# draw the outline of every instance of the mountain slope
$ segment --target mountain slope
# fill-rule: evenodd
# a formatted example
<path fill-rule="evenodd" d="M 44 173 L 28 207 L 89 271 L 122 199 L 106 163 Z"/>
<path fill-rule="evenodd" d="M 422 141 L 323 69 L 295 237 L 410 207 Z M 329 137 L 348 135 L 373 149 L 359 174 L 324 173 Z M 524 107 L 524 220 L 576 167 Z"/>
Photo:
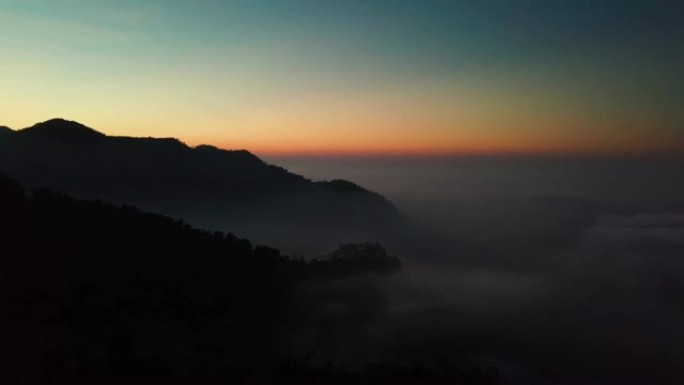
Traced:
<path fill-rule="evenodd" d="M 17 134 L 21 136 L 44 140 L 75 141 L 91 141 L 103 138 L 105 135 L 77 122 L 67 120 L 59 118 L 55 118 L 18 131 Z"/>
<path fill-rule="evenodd" d="M 315 183 L 282 168 L 268 164 L 247 151 L 228 151 L 205 145 L 192 148 L 175 139 L 109 137 L 81 124 L 61 119 L 54 119 L 0 137 L 0 170 L 16 177 L 29 187 L 51 187 L 80 198 L 89 198 L 131 204 L 170 215 L 182 217 L 204 228 L 226 230 L 293 252 L 312 254 L 344 242 L 382 241 L 395 236 L 404 219 L 392 204 L 382 197 L 348 182 Z"/>
<path fill-rule="evenodd" d="M 124 206 L 77 200 L 45 189 L 28 194 L 17 182 L 0 174 L 0 319 L 0 383 L 130 382 L 134 379 L 139 381 L 190 382 L 239 382 L 246 371 L 252 376 L 274 369 L 277 362 L 292 354 L 293 349 L 283 342 L 289 334 L 313 321 L 299 307 L 307 283 L 365 275 L 381 275 L 397 271 L 402 264 L 377 245 L 348 245 L 328 259 L 310 261 L 294 260 L 281 256 L 277 249 L 256 246 L 231 234 L 198 230 L 182 221 Z M 316 304 L 307 302 L 306 310 L 315 313 Z M 355 303 L 346 301 L 345 306 L 353 307 Z M 340 296 L 348 291 L 337 288 Z"/>

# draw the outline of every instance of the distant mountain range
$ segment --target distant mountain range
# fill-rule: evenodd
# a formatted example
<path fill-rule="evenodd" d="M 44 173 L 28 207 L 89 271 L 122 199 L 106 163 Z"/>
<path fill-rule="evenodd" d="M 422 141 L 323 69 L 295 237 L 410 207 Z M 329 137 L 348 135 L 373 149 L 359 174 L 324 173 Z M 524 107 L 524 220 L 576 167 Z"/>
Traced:
<path fill-rule="evenodd" d="M 314 254 L 344 242 L 381 241 L 398 236 L 407 220 L 387 199 L 350 182 L 341 180 L 314 182 L 277 166 L 268 164 L 246 150 L 223 150 L 206 144 L 192 148 L 174 138 L 141 138 L 108 136 L 80 123 L 61 119 L 52 119 L 15 132 L 7 127 L 0 127 L 0 171 L 16 178 L 30 188 L 49 187 L 77 197 L 129 204 L 183 218 L 200 227 L 231 232 L 290 252 Z"/>

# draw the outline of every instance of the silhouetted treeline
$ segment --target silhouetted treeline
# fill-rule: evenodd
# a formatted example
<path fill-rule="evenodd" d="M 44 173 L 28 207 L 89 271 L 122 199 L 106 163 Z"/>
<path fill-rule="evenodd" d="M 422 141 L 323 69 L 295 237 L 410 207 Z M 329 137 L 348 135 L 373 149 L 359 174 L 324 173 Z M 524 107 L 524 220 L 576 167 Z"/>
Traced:
<path fill-rule="evenodd" d="M 322 279 L 336 278 L 369 272 L 382 273 L 391 273 L 401 268 L 401 261 L 395 257 L 389 256 L 384 248 L 379 243 L 365 243 L 363 244 L 346 244 L 342 245 L 337 249 L 322 259 L 315 259 L 305 262 L 304 267 L 307 272 L 307 276 L 311 278 Z"/>
<path fill-rule="evenodd" d="M 366 272 L 383 273 L 400 268 L 400 261 L 390 256 L 377 244 L 345 245 L 325 259 L 309 261 L 287 258 L 274 248 L 256 246 L 233 235 L 196 229 L 180 220 L 143 212 L 133 207 L 77 200 L 49 190 L 40 190 L 28 195 L 15 180 L 0 176 L 0 227 L 2 254 L 0 298 L 2 311 L 0 330 L 0 376 L 5 380 L 45 381 L 146 380 L 219 380 L 242 381 L 257 379 L 265 381 L 337 377 L 341 371 L 323 373 L 314 365 L 292 366 L 284 339 L 294 309 L 292 295 L 298 283 L 312 279 L 339 278 Z"/>

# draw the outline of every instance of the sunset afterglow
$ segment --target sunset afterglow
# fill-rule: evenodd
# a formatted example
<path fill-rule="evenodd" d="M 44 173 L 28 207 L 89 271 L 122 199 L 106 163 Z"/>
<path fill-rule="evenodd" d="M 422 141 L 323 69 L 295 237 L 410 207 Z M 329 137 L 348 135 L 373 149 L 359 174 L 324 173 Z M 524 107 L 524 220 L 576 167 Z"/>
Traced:
<path fill-rule="evenodd" d="M 176 137 L 192 145 L 208 143 L 224 148 L 245 148 L 259 154 L 400 154 L 604 152 L 656 152 L 684 150 L 681 70 L 684 66 L 684 53 L 675 40 L 683 34 L 680 18 L 648 2 L 536 2 L 514 5 L 506 0 L 485 6 L 473 1 L 309 1 L 293 2 L 271 1 L 73 1 L 0 0 L 0 86 L 1 124 L 19 129 L 57 116 L 78 121 L 111 135 Z"/>

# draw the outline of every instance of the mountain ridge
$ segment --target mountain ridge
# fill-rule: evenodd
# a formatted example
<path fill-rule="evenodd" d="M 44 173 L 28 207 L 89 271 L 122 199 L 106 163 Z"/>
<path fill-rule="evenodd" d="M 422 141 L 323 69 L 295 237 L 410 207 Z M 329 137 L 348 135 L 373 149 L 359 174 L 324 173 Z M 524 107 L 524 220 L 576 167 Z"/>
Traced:
<path fill-rule="evenodd" d="M 78 198 L 93 199 L 134 205 L 169 215 L 186 218 L 204 228 L 231 231 L 265 244 L 271 244 L 287 251 L 311 254 L 337 244 L 367 241 L 383 241 L 383 234 L 405 219 L 399 210 L 385 198 L 351 182 L 339 181 L 315 182 L 275 165 L 269 164 L 247 150 L 225 150 L 209 145 L 191 147 L 175 138 L 144 138 L 109 136 L 77 122 L 61 119 L 52 119 L 0 137 L 0 170 L 17 178 L 29 188 L 50 187 Z"/>
<path fill-rule="evenodd" d="M 68 120 L 61 118 L 54 118 L 46 121 L 37 123 L 29 127 L 16 131 L 16 134 L 24 136 L 29 135 L 35 137 L 47 137 L 52 139 L 71 140 L 92 140 L 98 138 L 106 137 L 106 135 L 82 124 L 75 121 Z"/>

